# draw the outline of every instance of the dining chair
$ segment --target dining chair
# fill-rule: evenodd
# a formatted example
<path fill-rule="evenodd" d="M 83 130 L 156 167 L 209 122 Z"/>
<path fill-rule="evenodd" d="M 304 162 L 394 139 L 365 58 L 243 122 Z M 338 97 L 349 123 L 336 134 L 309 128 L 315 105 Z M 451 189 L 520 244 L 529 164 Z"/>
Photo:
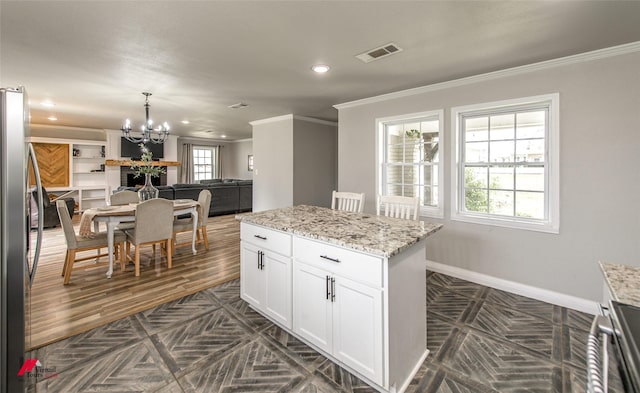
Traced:
<path fill-rule="evenodd" d="M 160 198 L 156 198 L 139 203 L 136 208 L 135 217 L 134 228 L 125 230 L 127 240 L 126 247 L 126 259 L 131 261 L 130 252 L 130 247 L 132 243 L 135 247 L 135 255 L 133 260 L 135 267 L 135 276 L 140 276 L 140 247 L 151 244 L 155 255 L 155 244 L 159 243 L 166 248 L 167 265 L 170 270 L 172 267 L 172 245 L 173 223 L 173 201 Z M 121 257 L 121 270 L 124 271 L 125 265 L 125 260 Z"/>
<path fill-rule="evenodd" d="M 198 220 L 196 236 L 196 244 L 204 243 L 205 249 L 209 251 L 209 246 L 207 234 L 207 223 L 211 200 L 211 192 L 208 190 L 203 190 L 199 192 L 198 201 L 200 208 L 198 216 Z M 174 246 L 173 250 L 178 247 L 187 246 L 192 246 L 192 241 L 179 243 L 176 243 L 176 234 L 184 232 L 189 232 L 193 231 L 193 218 L 186 218 L 184 219 L 175 219 L 173 225 L 173 240 Z"/>
<path fill-rule="evenodd" d="M 131 203 L 139 203 L 139 197 L 137 192 L 128 190 L 123 190 L 115 193 L 110 196 L 110 205 L 112 206 L 127 205 Z"/>
<path fill-rule="evenodd" d="M 365 196 L 365 193 L 342 192 L 338 192 L 334 190 L 332 193 L 332 202 L 331 207 L 332 209 L 348 211 L 355 212 L 363 212 Z"/>
<path fill-rule="evenodd" d="M 419 197 L 389 196 L 379 195 L 376 207 L 376 214 L 380 215 L 381 206 L 384 206 L 384 215 L 388 217 L 400 218 L 403 219 L 418 220 L 419 204 Z"/>
<path fill-rule="evenodd" d="M 122 190 L 110 196 L 110 206 L 120 206 L 127 205 L 131 203 L 139 203 L 139 197 L 137 192 L 128 190 Z M 134 222 L 122 222 L 115 227 L 120 230 L 132 229 L 134 226 Z"/>
<path fill-rule="evenodd" d="M 62 275 L 64 278 L 64 285 L 67 285 L 70 281 L 71 274 L 74 268 L 75 262 L 86 261 L 84 260 L 95 259 L 104 256 L 108 256 L 108 253 L 100 254 L 100 248 L 108 248 L 108 240 L 106 232 L 100 232 L 96 233 L 90 238 L 80 237 L 76 235 L 65 200 L 59 200 L 55 203 L 67 245 L 67 250 L 62 271 Z M 126 238 L 124 233 L 120 231 L 114 231 L 114 243 L 120 251 L 121 264 L 125 255 L 122 251 Z M 98 250 L 98 255 L 94 255 L 83 257 L 77 257 L 77 253 L 88 250 Z M 95 266 L 95 263 L 90 265 L 84 265 L 80 267 L 75 267 L 75 269 L 84 269 Z"/>

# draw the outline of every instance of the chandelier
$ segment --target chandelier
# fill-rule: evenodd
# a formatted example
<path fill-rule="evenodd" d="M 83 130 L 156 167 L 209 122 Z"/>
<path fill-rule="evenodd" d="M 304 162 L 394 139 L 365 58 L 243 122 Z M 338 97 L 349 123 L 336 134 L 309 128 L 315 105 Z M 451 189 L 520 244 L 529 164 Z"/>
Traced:
<path fill-rule="evenodd" d="M 150 118 L 149 113 L 150 104 L 149 103 L 149 97 L 153 94 L 146 92 L 141 93 L 146 97 L 144 106 L 145 108 L 146 119 L 144 124 L 140 126 L 141 136 L 139 137 L 135 137 L 131 135 L 131 123 L 129 119 L 126 119 L 121 128 L 124 137 L 128 140 L 134 143 L 141 143 L 145 144 L 149 142 L 158 144 L 163 143 L 167 140 L 170 128 L 167 121 L 153 129 L 153 122 Z"/>

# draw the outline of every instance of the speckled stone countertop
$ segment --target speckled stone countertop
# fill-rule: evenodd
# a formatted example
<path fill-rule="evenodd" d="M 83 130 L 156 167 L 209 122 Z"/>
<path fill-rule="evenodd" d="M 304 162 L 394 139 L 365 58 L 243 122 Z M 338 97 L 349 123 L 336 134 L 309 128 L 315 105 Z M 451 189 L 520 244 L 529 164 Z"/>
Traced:
<path fill-rule="evenodd" d="M 421 240 L 441 229 L 442 224 L 391 218 L 367 214 L 348 212 L 313 206 L 303 205 L 239 215 L 235 217 L 241 221 L 291 233 L 305 237 L 385 257 L 391 257 Z"/>
<path fill-rule="evenodd" d="M 623 303 L 640 307 L 640 268 L 619 264 L 600 262 L 600 266 L 605 278 L 605 280 L 612 294 L 613 300 Z"/>

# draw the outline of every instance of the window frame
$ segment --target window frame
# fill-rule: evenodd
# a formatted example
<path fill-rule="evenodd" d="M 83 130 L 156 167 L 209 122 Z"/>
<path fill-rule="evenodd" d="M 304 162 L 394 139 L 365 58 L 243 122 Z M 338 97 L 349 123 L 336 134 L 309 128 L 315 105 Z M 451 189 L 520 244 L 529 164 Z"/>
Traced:
<path fill-rule="evenodd" d="M 193 170 L 193 180 L 197 182 L 197 181 L 202 180 L 207 180 L 205 179 L 196 179 L 198 173 L 205 173 L 207 172 L 196 172 L 196 166 L 197 166 L 195 157 L 195 150 L 207 150 L 211 151 L 211 179 L 215 178 L 217 170 L 216 165 L 216 146 L 197 145 L 193 145 L 191 153 L 193 158 L 193 164 L 192 162 Z"/>
<path fill-rule="evenodd" d="M 386 183 L 383 168 L 387 163 L 385 160 L 385 150 L 386 146 L 385 131 L 386 126 L 393 123 L 419 121 L 425 120 L 429 118 L 437 119 L 439 123 L 438 140 L 438 151 L 439 155 L 438 166 L 438 206 L 428 206 L 421 203 L 419 207 L 419 216 L 423 217 L 444 218 L 444 191 L 445 187 L 444 180 L 444 168 L 447 152 L 444 137 L 444 131 L 445 127 L 444 120 L 444 109 L 412 113 L 379 118 L 374 119 L 377 131 L 376 140 L 376 204 L 377 202 L 377 195 L 385 195 Z M 430 165 L 424 165 L 425 167 Z"/>
<path fill-rule="evenodd" d="M 559 196 L 560 189 L 559 178 L 559 147 L 560 134 L 559 111 L 559 93 L 542 95 L 463 106 L 451 108 L 452 139 L 451 148 L 451 220 L 488 225 L 544 232 L 558 234 L 560 229 Z M 544 162 L 545 184 L 544 196 L 545 200 L 545 219 L 531 219 L 524 217 L 496 215 L 490 213 L 464 211 L 465 190 L 464 185 L 464 173 L 465 165 L 461 162 L 465 139 L 462 134 L 463 128 L 461 123 L 464 116 L 479 114 L 490 116 L 505 113 L 512 113 L 541 106 L 546 107 L 548 112 L 548 122 L 545 132 L 545 158 Z"/>

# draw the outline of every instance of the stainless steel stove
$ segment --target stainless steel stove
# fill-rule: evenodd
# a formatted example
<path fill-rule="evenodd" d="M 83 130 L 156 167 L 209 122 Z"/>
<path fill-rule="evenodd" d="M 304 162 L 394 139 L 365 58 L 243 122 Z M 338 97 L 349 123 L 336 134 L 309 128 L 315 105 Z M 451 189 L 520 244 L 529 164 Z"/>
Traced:
<path fill-rule="evenodd" d="M 619 369 L 625 391 L 629 393 L 640 393 L 640 376 L 638 372 L 640 368 L 640 308 L 611 300 L 608 316 L 596 316 L 593 322 L 589 336 L 587 353 L 588 393 L 606 393 L 608 389 L 608 366 L 609 362 L 607 349 L 609 344 L 613 345 L 612 350 L 618 361 Z"/>

